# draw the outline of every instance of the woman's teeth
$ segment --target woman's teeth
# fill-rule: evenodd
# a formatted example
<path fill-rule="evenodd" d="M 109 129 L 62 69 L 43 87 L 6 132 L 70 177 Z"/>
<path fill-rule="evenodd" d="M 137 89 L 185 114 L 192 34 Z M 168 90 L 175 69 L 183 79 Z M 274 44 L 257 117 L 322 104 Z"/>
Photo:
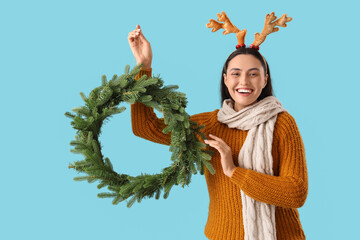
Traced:
<path fill-rule="evenodd" d="M 237 88 L 237 92 L 242 93 L 251 93 L 252 91 L 252 90 L 238 89 Z"/>

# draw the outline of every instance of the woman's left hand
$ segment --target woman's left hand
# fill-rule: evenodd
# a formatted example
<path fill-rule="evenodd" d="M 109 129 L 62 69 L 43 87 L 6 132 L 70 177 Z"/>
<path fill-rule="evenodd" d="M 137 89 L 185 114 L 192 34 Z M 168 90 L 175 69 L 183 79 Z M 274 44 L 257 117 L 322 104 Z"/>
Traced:
<path fill-rule="evenodd" d="M 231 148 L 220 138 L 215 136 L 211 134 L 208 135 L 215 140 L 204 140 L 204 142 L 212 147 L 213 147 L 219 151 L 221 158 L 221 162 L 224 174 L 230 177 L 235 169 L 235 165 L 233 161 Z"/>

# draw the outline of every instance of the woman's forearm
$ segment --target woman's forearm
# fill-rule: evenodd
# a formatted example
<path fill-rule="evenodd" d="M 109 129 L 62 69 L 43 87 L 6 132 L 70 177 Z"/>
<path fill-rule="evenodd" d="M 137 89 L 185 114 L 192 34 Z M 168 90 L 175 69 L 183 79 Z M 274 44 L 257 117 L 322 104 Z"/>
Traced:
<path fill-rule="evenodd" d="M 131 105 L 131 118 L 132 128 L 134 135 L 138 136 L 145 139 L 161 144 L 170 145 L 171 141 L 171 133 L 165 135 L 162 131 L 166 126 L 163 119 L 159 119 L 154 112 L 153 108 L 147 106 L 139 102 L 137 102 Z M 140 72 L 136 77 L 138 80 L 141 76 L 146 75 L 150 77 L 152 72 L 151 68 L 142 70 Z"/>

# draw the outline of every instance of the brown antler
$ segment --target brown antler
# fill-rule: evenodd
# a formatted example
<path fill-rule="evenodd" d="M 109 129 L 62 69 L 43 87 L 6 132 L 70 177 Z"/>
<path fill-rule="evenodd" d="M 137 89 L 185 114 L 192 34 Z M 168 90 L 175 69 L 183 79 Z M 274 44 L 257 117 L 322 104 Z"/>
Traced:
<path fill-rule="evenodd" d="M 212 30 L 212 32 L 216 32 L 218 30 L 222 28 L 226 31 L 223 32 L 224 35 L 231 33 L 236 33 L 237 39 L 238 39 L 238 43 L 240 46 L 246 44 L 244 43 L 245 39 L 245 36 L 247 31 L 248 30 L 244 29 L 240 31 L 235 25 L 234 26 L 231 22 L 224 11 L 222 11 L 221 14 L 217 14 L 218 18 L 217 20 L 225 23 L 220 23 L 212 19 L 209 20 L 209 23 L 206 24 L 206 27 L 210 28 L 214 28 Z"/>
<path fill-rule="evenodd" d="M 287 14 L 283 14 L 279 19 L 274 22 L 271 21 L 273 21 L 277 18 L 274 13 L 273 11 L 270 16 L 269 14 L 266 15 L 265 24 L 265 25 L 261 33 L 262 34 L 256 33 L 255 35 L 255 39 L 252 45 L 257 46 L 257 47 L 262 43 L 263 43 L 267 36 L 268 35 L 279 30 L 280 29 L 274 26 L 276 26 L 287 27 L 286 22 L 290 22 L 292 19 L 291 17 L 287 17 Z"/>

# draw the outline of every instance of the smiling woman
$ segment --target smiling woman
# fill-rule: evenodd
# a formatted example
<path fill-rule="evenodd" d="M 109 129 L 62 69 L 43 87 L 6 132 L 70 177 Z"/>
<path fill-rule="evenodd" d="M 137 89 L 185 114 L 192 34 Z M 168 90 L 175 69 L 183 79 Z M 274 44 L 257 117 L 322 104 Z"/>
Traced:
<path fill-rule="evenodd" d="M 269 67 L 265 59 L 256 49 L 250 48 L 239 48 L 230 54 L 225 63 L 222 72 L 222 76 L 220 84 L 221 98 L 221 105 L 225 99 L 230 99 L 235 102 L 235 109 L 238 111 L 246 106 L 263 99 L 269 96 L 273 96 L 273 92 Z M 251 90 L 246 92 L 240 90 L 245 89 Z M 234 101 L 236 97 L 238 101 Z"/>
<path fill-rule="evenodd" d="M 285 26 L 291 19 L 284 14 L 281 18 L 273 22 L 276 18 L 274 13 L 267 15 L 263 32 L 255 37 L 254 44 L 246 49 L 243 39 L 246 33 L 245 29 L 241 31 L 232 24 L 224 12 L 218 15 L 218 21 L 225 21 L 224 25 L 211 19 L 207 27 L 213 27 L 216 31 L 223 27 L 227 33 L 232 32 L 236 33 L 238 37 L 237 50 L 231 53 L 224 65 L 221 78 L 221 108 L 210 112 L 201 113 L 190 116 L 190 120 L 206 127 L 202 130 L 208 139 L 204 140 L 209 150 L 215 150 L 216 154 L 212 157 L 211 161 L 215 171 L 214 176 L 205 168 L 204 174 L 206 179 L 210 200 L 208 218 L 205 228 L 205 235 L 210 239 L 286 240 L 295 240 L 305 239 L 305 235 L 301 225 L 298 210 L 306 201 L 308 190 L 308 179 L 304 145 L 296 121 L 273 94 L 269 67 L 264 58 L 259 52 L 259 46 L 268 34 L 278 30 L 275 26 Z M 164 127 L 164 120 L 157 117 L 152 108 L 148 107 L 141 103 L 136 103 L 131 106 L 132 127 L 135 135 L 157 143 L 169 145 L 171 141 L 171 134 L 165 134 L 161 131 Z M 151 76 L 152 72 L 151 66 L 152 56 L 151 47 L 138 25 L 135 30 L 129 33 L 129 44 L 138 64 L 142 63 L 146 66 L 138 77 L 144 75 Z"/>
<path fill-rule="evenodd" d="M 254 56 L 257 51 L 252 49 L 242 50 L 247 48 L 239 48 L 241 49 L 236 51 L 228 57 L 229 61 L 226 61 L 223 71 L 221 86 L 225 84 L 227 96 L 224 96 L 224 98 L 231 98 L 235 103 L 234 107 L 236 111 L 239 111 L 247 106 L 259 100 L 260 95 L 265 87 L 266 87 L 269 76 L 266 72 L 261 63 L 259 59 Z M 267 94 L 262 96 L 262 98 L 272 95 Z M 271 89 L 271 84 L 269 84 L 269 85 Z"/>

